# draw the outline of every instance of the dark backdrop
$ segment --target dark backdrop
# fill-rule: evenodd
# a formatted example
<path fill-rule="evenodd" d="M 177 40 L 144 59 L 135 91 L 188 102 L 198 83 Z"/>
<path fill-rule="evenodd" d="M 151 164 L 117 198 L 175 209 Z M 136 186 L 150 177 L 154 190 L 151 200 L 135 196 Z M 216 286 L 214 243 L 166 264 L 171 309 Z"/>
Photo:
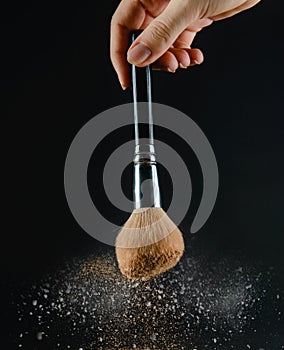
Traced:
<path fill-rule="evenodd" d="M 1 88 L 2 106 L 6 107 L 2 115 L 2 173 L 4 177 L 2 184 L 2 205 L 5 209 L 2 221 L 1 262 L 2 288 L 3 293 L 9 292 L 9 288 L 16 288 L 20 291 L 21 281 L 28 279 L 35 280 L 66 258 L 78 255 L 102 246 L 78 226 L 71 214 L 66 203 L 63 185 L 63 173 L 65 158 L 70 144 L 79 129 L 96 114 L 116 105 L 131 101 L 131 93 L 121 91 L 109 59 L 109 26 L 111 17 L 117 5 L 118 1 L 106 1 L 102 3 L 87 0 L 74 5 L 64 1 L 55 3 L 40 1 L 8 6 L 1 11 Z M 280 0 L 262 2 L 253 9 L 229 19 L 216 23 L 198 35 L 194 45 L 204 50 L 205 62 L 201 65 L 176 74 L 154 73 L 154 101 L 170 105 L 189 115 L 202 129 L 208 138 L 215 152 L 220 172 L 220 189 L 216 206 L 206 225 L 198 234 L 200 241 L 218 248 L 220 252 L 234 251 L 240 249 L 251 257 L 260 258 L 281 269 L 283 262 L 284 230 L 283 218 L 284 178 L 283 59 L 284 47 L 281 24 Z M 184 231 L 191 219 L 189 215 L 183 224 Z"/>

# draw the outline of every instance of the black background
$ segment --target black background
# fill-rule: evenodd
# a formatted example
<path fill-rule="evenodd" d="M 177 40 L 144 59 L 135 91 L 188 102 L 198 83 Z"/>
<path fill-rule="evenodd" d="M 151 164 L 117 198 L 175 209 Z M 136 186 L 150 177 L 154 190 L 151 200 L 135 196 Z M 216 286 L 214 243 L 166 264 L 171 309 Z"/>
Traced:
<path fill-rule="evenodd" d="M 69 146 L 79 129 L 95 115 L 111 107 L 131 101 L 131 91 L 122 92 L 109 59 L 109 29 L 111 17 L 118 2 L 110 1 L 102 3 L 87 1 L 74 5 L 63 1 L 56 3 L 42 1 L 16 4 L 1 10 L 1 63 L 2 130 L 2 205 L 5 209 L 2 222 L 1 259 L 2 291 L 6 297 L 11 287 L 20 290 L 22 281 L 37 279 L 67 258 L 98 249 L 101 245 L 81 229 L 72 217 L 65 199 L 63 180 L 64 163 Z M 205 227 L 198 234 L 198 240 L 217 249 L 220 254 L 240 249 L 248 256 L 265 261 L 282 271 L 284 239 L 283 209 L 284 205 L 284 176 L 283 59 L 284 47 L 281 24 L 280 0 L 271 2 L 263 1 L 253 9 L 229 19 L 215 23 L 197 36 L 194 46 L 204 49 L 205 61 L 201 66 L 178 72 L 174 75 L 158 72 L 154 73 L 154 101 L 172 106 L 187 114 L 201 127 L 214 149 L 220 172 L 220 190 L 215 208 Z M 185 232 L 191 219 L 190 214 L 181 225 Z M 123 131 L 115 137 L 122 142 L 126 137 Z M 170 135 L 159 135 L 174 145 Z M 3 296 L 3 309 L 7 304 Z M 194 178 L 198 179 L 198 170 Z"/>

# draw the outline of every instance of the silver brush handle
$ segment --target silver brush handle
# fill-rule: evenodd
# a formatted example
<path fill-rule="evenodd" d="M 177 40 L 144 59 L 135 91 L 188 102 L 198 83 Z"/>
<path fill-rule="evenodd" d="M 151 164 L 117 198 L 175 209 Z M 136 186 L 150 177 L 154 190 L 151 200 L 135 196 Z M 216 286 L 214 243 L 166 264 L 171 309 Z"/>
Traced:
<path fill-rule="evenodd" d="M 134 172 L 134 201 L 135 209 L 150 207 L 161 207 L 161 200 L 158 177 L 155 148 L 154 145 L 153 118 L 152 101 L 151 68 L 150 66 L 139 68 L 132 64 L 132 82 L 133 96 L 134 116 L 135 138 Z M 143 131 L 140 123 L 139 125 L 139 116 L 147 114 L 147 124 Z M 138 31 L 131 34 L 131 44 L 138 37 L 141 31 Z"/>

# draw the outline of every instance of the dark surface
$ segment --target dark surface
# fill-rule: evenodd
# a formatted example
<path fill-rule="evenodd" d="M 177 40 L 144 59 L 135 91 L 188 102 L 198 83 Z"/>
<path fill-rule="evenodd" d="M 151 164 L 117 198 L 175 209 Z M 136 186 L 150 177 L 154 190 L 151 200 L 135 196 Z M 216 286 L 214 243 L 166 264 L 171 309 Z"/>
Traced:
<path fill-rule="evenodd" d="M 66 203 L 63 185 L 64 162 L 70 143 L 80 128 L 95 115 L 111 107 L 131 101 L 131 91 L 122 92 L 108 57 L 109 23 L 117 2 L 106 2 L 102 5 L 88 1 L 74 6 L 66 2 L 53 4 L 49 2 L 23 3 L 18 7 L 12 6 L 1 11 L 1 71 L 1 96 L 3 100 L 2 129 L 2 172 L 4 179 L 2 183 L 2 200 L 5 210 L 2 221 L 1 270 L 3 325 L 2 329 L 14 336 L 13 329 L 17 329 L 17 321 L 9 306 L 11 300 L 29 285 L 70 258 L 99 250 L 103 246 L 86 234 L 75 222 Z M 253 261 L 262 261 L 263 266 L 274 266 L 279 287 L 283 289 L 283 257 L 284 235 L 283 213 L 284 201 L 284 165 L 283 70 L 284 48 L 281 25 L 280 0 L 272 2 L 264 1 L 252 10 L 225 21 L 216 23 L 198 36 L 194 45 L 204 49 L 205 64 L 175 74 L 154 73 L 154 101 L 172 106 L 186 113 L 201 127 L 214 149 L 220 172 L 220 190 L 215 208 L 207 223 L 195 238 L 198 246 L 209 254 L 222 257 L 238 251 Z M 161 131 L 160 138 L 182 149 L 180 141 Z M 186 232 L 192 218 L 191 212 L 182 224 L 182 229 Z M 114 143 L 128 138 L 129 134 L 116 135 Z M 198 166 L 192 176 L 198 182 Z M 268 350 L 281 349 L 276 344 Z M 111 208 L 104 208 L 110 216 Z M 194 161 L 192 154 L 187 161 Z M 112 146 L 105 152 L 111 152 Z"/>

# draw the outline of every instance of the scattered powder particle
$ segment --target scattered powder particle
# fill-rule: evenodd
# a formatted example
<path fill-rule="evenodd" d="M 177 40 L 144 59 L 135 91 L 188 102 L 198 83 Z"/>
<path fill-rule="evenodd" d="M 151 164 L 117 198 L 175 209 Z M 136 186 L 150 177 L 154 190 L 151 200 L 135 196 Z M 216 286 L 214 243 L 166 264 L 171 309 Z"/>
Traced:
<path fill-rule="evenodd" d="M 43 336 L 44 332 L 38 332 L 37 335 L 37 340 L 39 340 L 39 341 L 43 339 Z"/>
<path fill-rule="evenodd" d="M 151 340 L 155 341 L 156 339 L 157 338 L 155 333 L 154 332 L 151 336 Z"/>

